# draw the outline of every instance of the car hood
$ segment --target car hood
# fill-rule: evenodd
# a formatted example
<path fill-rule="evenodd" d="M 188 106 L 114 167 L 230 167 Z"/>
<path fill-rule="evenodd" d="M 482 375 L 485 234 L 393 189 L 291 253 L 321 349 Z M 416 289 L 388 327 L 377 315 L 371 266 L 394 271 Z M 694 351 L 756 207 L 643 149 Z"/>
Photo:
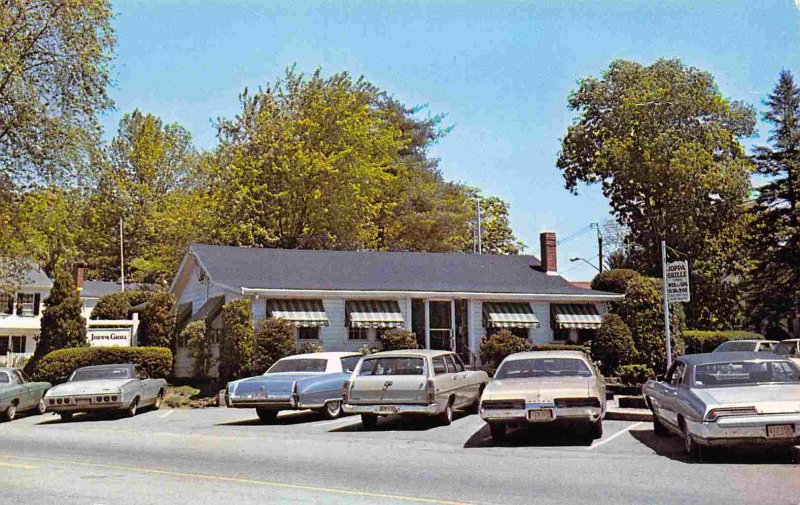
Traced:
<path fill-rule="evenodd" d="M 584 397 L 591 394 L 596 381 L 595 377 L 544 377 L 542 378 L 507 379 L 494 380 L 485 389 L 482 399 L 513 399 L 522 398 L 528 401 L 552 401 L 556 398 L 563 397 Z"/>
<path fill-rule="evenodd" d="M 290 394 L 296 382 L 306 379 L 324 376 L 326 372 L 282 372 L 262 375 L 239 380 L 232 383 L 228 388 L 233 392 L 241 394 L 251 393 L 257 391 L 267 391 L 273 393 L 283 393 Z"/>
<path fill-rule="evenodd" d="M 122 387 L 131 382 L 135 381 L 135 379 L 102 379 L 98 380 L 93 380 L 70 382 L 65 383 L 55 386 L 48 390 L 46 396 L 57 396 L 72 395 L 91 394 L 111 392 L 118 392 Z"/>
<path fill-rule="evenodd" d="M 800 385 L 794 384 L 764 384 L 755 386 L 707 388 L 696 388 L 692 390 L 694 394 L 708 405 L 748 405 L 763 406 L 768 409 L 770 404 L 780 404 L 793 403 L 800 411 Z M 758 411 L 765 411 L 758 407 Z"/>

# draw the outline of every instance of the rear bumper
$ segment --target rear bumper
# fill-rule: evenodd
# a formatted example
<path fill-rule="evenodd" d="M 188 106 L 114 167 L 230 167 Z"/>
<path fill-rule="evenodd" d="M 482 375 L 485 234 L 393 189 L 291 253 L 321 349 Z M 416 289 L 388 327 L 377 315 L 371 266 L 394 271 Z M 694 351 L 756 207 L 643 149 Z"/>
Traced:
<path fill-rule="evenodd" d="M 479 411 L 481 418 L 488 422 L 511 424 L 538 424 L 595 422 L 601 419 L 603 410 L 599 407 L 587 407 L 553 408 L 554 417 L 550 420 L 542 421 L 528 421 L 528 409 L 485 409 L 481 407 Z"/>
<path fill-rule="evenodd" d="M 437 403 L 431 404 L 343 404 L 344 413 L 356 414 L 393 415 L 393 414 L 434 415 L 439 414 L 445 410 L 446 404 L 441 406 Z"/>
<path fill-rule="evenodd" d="M 68 413 L 104 411 L 115 410 L 121 410 L 129 408 L 129 404 L 118 402 L 105 402 L 100 404 L 80 405 L 46 405 L 46 412 L 63 413 Z"/>
<path fill-rule="evenodd" d="M 744 445 L 767 446 L 785 446 L 796 445 L 800 443 L 800 415 L 794 414 L 762 414 L 764 415 L 723 418 L 715 422 L 687 422 L 687 428 L 698 444 L 709 446 L 740 446 Z M 767 436 L 767 427 L 777 425 L 794 425 L 793 436 L 773 438 Z"/>

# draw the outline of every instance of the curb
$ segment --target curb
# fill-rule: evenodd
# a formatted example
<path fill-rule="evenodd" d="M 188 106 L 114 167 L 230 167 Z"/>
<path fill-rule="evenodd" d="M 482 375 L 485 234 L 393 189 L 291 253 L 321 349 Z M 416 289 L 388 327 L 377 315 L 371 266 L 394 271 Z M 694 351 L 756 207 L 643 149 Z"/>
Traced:
<path fill-rule="evenodd" d="M 606 410 L 605 420 L 626 421 L 652 422 L 652 414 L 649 410 L 643 409 L 626 409 L 615 408 Z"/>

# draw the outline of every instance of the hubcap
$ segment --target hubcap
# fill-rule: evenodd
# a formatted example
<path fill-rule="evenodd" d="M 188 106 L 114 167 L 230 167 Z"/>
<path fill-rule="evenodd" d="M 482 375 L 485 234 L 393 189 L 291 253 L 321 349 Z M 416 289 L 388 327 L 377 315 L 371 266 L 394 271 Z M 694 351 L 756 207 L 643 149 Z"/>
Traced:
<path fill-rule="evenodd" d="M 335 414 L 339 411 L 340 407 L 340 402 L 336 401 L 332 402 L 329 402 L 327 407 L 330 414 Z"/>
<path fill-rule="evenodd" d="M 9 419 L 10 420 L 14 418 L 16 413 L 16 406 L 14 405 L 10 405 L 7 411 L 7 416 Z"/>

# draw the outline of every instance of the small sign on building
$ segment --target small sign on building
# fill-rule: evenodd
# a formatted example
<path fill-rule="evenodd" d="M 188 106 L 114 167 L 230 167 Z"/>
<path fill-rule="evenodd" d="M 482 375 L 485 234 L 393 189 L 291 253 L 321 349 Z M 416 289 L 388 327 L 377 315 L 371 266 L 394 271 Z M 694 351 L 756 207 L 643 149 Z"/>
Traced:
<path fill-rule="evenodd" d="M 667 263 L 667 298 L 669 303 L 684 302 L 690 302 L 689 266 L 687 261 L 677 261 L 675 262 Z"/>
<path fill-rule="evenodd" d="M 114 328 L 99 328 L 95 327 L 87 330 L 87 336 L 90 346 L 104 346 L 102 347 L 113 346 L 128 347 L 132 345 L 132 327 Z"/>

